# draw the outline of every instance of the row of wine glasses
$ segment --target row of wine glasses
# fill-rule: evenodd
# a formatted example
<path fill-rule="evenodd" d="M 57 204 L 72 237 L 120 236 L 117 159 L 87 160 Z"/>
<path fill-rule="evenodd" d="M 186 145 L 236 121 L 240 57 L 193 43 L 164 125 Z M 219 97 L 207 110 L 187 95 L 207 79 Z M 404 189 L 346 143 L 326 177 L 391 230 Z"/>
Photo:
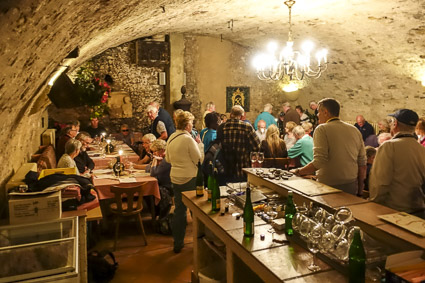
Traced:
<path fill-rule="evenodd" d="M 254 168 L 256 163 L 258 163 L 260 168 L 264 160 L 264 153 L 262 152 L 252 152 L 250 153 L 251 167 Z"/>
<path fill-rule="evenodd" d="M 354 235 L 354 226 L 349 228 L 347 224 L 352 220 L 352 212 L 347 208 L 343 207 L 339 209 L 333 214 L 331 214 L 322 208 L 319 208 L 313 212 L 304 207 L 298 210 L 293 219 L 293 229 L 307 242 L 309 250 L 313 253 L 313 262 L 308 268 L 315 271 L 319 268 L 315 263 L 315 255 L 318 251 L 335 256 L 338 259 L 344 262 L 348 260 L 348 253 L 350 244 Z"/>

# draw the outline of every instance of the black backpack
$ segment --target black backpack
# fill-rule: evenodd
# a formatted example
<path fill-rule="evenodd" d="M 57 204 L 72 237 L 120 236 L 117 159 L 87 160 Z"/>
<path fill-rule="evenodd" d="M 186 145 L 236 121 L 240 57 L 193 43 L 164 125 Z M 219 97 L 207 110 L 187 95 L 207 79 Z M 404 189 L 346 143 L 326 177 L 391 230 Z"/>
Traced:
<path fill-rule="evenodd" d="M 104 250 L 100 252 L 96 251 L 89 252 L 87 257 L 88 263 L 88 282 L 99 283 L 103 283 L 110 282 L 113 278 L 118 265 L 112 252 Z"/>

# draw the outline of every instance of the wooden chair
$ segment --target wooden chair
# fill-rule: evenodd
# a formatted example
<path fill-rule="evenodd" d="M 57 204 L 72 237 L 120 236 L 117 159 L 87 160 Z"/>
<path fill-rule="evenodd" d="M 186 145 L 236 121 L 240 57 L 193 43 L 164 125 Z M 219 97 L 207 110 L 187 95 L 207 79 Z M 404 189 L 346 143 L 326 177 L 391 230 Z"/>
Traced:
<path fill-rule="evenodd" d="M 278 168 L 288 170 L 291 162 L 291 159 L 289 158 L 264 158 L 263 167 L 266 168 Z"/>
<path fill-rule="evenodd" d="M 142 203 L 143 199 L 142 188 L 148 183 L 146 182 L 140 185 L 132 187 L 127 187 L 111 186 L 111 192 L 115 194 L 114 202 L 110 204 L 111 211 L 116 217 L 115 237 L 114 246 L 114 250 L 116 249 L 116 245 L 118 236 L 119 228 L 119 222 L 121 217 L 126 217 L 137 216 L 140 224 L 145 245 L 147 245 L 147 241 L 142 220 L 140 213 L 142 211 L 143 207 Z M 135 198 L 137 193 L 138 195 L 136 200 Z"/>

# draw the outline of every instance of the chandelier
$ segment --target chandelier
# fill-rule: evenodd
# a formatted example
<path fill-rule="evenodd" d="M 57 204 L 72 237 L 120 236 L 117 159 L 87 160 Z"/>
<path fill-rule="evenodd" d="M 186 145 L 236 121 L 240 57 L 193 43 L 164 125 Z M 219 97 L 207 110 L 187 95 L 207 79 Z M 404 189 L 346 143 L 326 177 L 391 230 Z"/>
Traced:
<path fill-rule="evenodd" d="M 267 53 L 260 54 L 255 57 L 253 62 L 257 75 L 260 80 L 280 80 L 286 76 L 290 80 L 296 80 L 300 81 L 307 77 L 316 79 L 320 77 L 321 73 L 327 69 L 327 50 L 323 49 L 317 52 L 314 64 L 312 62 L 310 54 L 314 47 L 311 41 L 304 42 L 302 46 L 302 52 L 296 51 L 293 50 L 292 28 L 291 15 L 291 9 L 296 1 L 290 0 L 283 3 L 289 8 L 289 25 L 288 40 L 286 46 L 278 54 L 278 46 L 276 42 L 271 42 L 268 44 Z"/>

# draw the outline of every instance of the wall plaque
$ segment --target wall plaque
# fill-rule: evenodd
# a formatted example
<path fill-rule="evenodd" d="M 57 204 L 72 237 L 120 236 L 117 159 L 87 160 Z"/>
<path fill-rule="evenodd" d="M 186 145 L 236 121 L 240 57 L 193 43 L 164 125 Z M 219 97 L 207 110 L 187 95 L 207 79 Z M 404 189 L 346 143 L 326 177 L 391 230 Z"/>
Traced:
<path fill-rule="evenodd" d="M 248 87 L 241 86 L 239 87 L 226 87 L 226 112 L 230 112 L 232 107 L 236 105 L 238 105 L 242 106 L 246 113 L 250 111 L 250 88 Z"/>

